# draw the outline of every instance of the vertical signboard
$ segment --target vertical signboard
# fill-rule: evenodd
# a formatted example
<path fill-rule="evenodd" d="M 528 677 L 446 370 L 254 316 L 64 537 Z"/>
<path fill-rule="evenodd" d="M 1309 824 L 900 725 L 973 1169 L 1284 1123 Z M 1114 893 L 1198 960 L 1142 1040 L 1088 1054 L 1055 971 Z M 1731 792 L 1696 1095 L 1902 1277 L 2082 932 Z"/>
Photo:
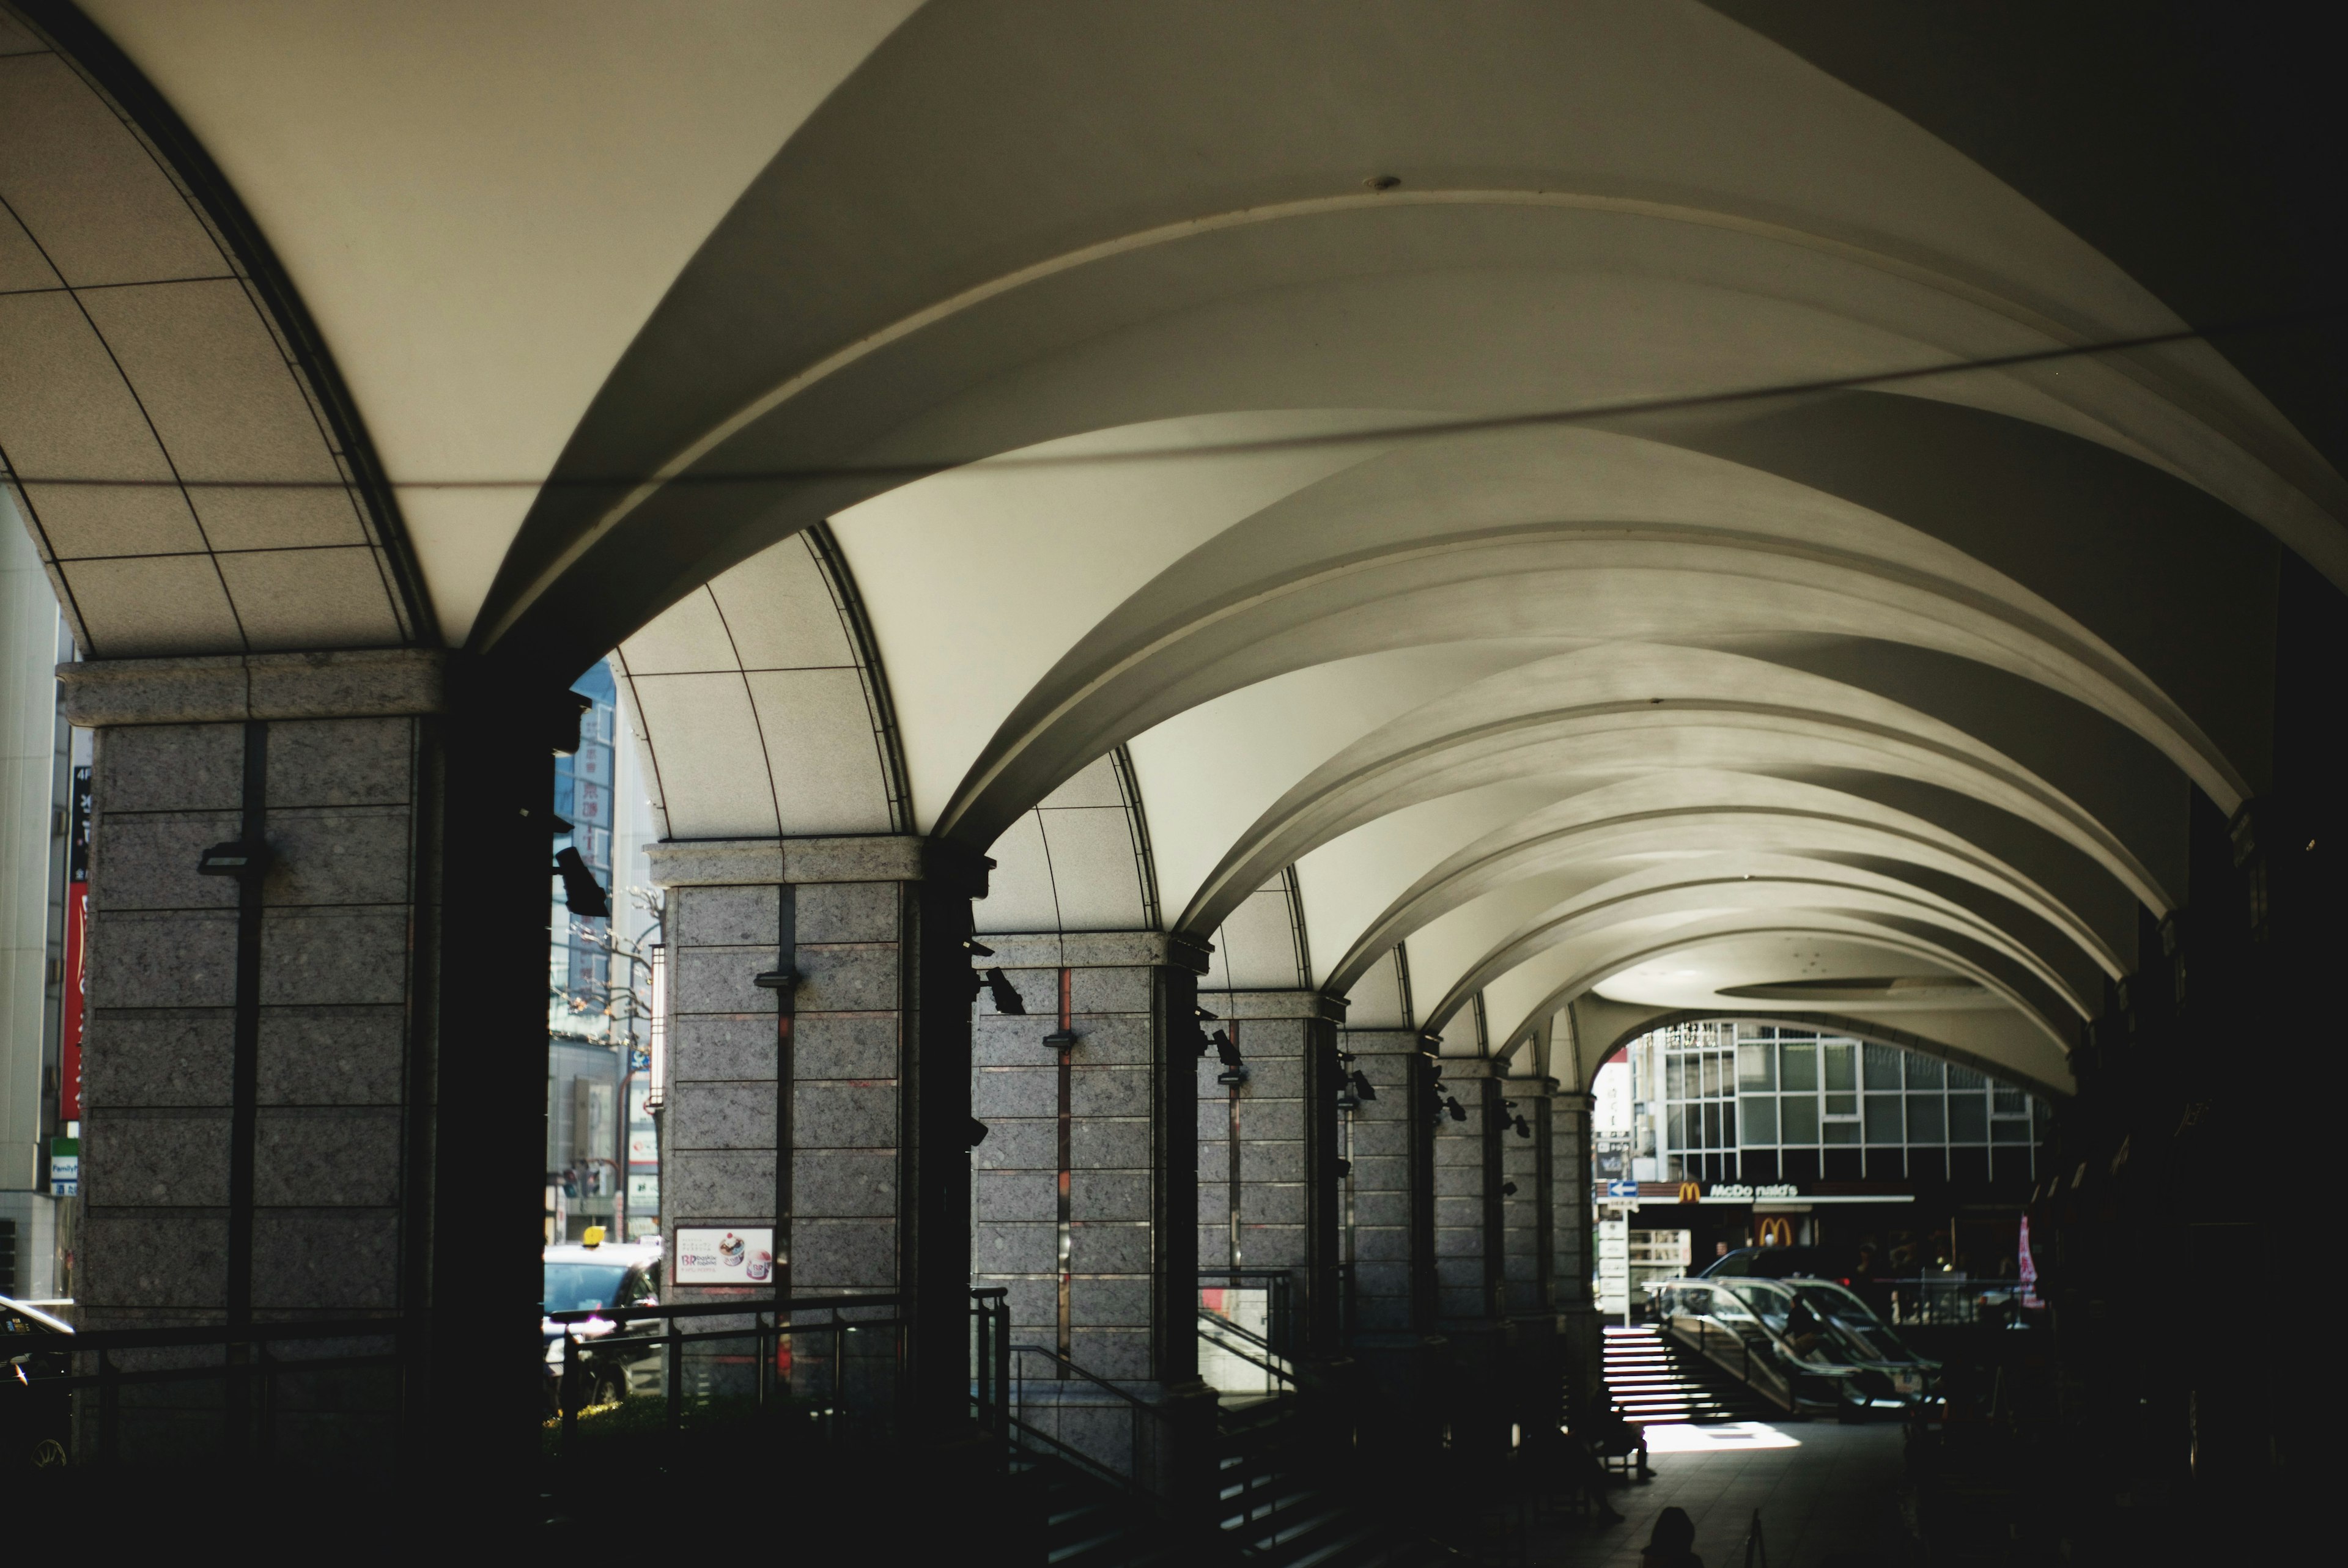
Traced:
<path fill-rule="evenodd" d="M 83 1034 L 86 1021 L 87 923 L 92 784 L 92 766 L 79 765 L 73 768 L 66 892 L 59 1069 L 59 1121 L 71 1123 L 81 1120 Z"/>
<path fill-rule="evenodd" d="M 1597 1223 L 1597 1262 L 1598 1307 L 1602 1314 L 1627 1313 L 1630 1305 L 1629 1284 L 1629 1225 L 1625 1218 L 1605 1218 Z"/>

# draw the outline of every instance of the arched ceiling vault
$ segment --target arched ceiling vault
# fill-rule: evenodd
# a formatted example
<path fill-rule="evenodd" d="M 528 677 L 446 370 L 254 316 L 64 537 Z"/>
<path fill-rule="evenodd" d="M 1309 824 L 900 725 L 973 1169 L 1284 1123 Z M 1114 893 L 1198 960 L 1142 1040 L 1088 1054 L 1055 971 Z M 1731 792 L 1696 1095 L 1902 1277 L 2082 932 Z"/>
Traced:
<path fill-rule="evenodd" d="M 135 614 L 82 615 L 92 654 L 448 640 L 552 678 L 616 648 L 672 835 L 932 831 L 1000 860 L 994 929 L 1174 926 L 1217 941 L 1217 985 L 1319 985 L 1416 1025 L 1475 1014 L 1489 1047 L 1555 1051 L 1613 1013 L 1833 1012 L 2060 1090 L 2066 1033 L 2134 964 L 2137 917 L 2188 900 L 2182 829 L 2193 791 L 2230 813 L 2269 781 L 2275 577 L 2288 550 L 2348 586 L 2341 431 L 2308 423 L 2320 345 L 2277 333 L 2178 337 L 2300 302 L 2177 210 L 2118 221 L 2094 191 L 2177 190 L 2272 241 L 2192 160 L 2209 138 L 1993 135 L 1975 105 L 2053 127 L 2068 112 L 1997 88 L 2018 64 L 1998 20 L 1960 49 L 1893 7 L 1818 26 L 1762 0 L 1495 0 L 1466 25 L 1443 0 L 1109 6 L 1072 0 L 682 6 L 650 28 L 634 8 L 519 4 L 491 21 L 368 0 L 329 8 L 94 1 L 126 64 L 65 6 L 0 34 L 0 70 L 42 77 L 74 111 L 0 131 L 0 445 L 64 587 L 210 572 L 235 610 L 141 641 Z M 195 488 L 173 499 L 204 537 L 149 516 L 168 487 L 74 521 L 67 471 L 353 475 L 374 449 L 395 483 L 503 477 L 510 485 L 381 491 L 331 539 Z M 2120 120 L 2172 98 L 2055 26 L 2045 39 Z M 234 231 L 141 114 L 142 71 L 252 220 Z M 160 333 L 122 302 L 210 292 L 247 326 Z M 117 418 L 74 425 L 59 387 L 110 354 Z M 251 361 L 227 426 L 180 416 L 208 367 Z M 2126 162 L 2147 147 L 2191 167 L 2182 185 Z"/>

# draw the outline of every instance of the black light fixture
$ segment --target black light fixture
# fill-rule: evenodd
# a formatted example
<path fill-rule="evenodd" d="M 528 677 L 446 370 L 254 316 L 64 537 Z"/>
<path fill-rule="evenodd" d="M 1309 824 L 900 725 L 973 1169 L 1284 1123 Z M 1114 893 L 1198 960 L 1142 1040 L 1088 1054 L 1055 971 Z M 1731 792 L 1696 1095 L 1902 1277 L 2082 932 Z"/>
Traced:
<path fill-rule="evenodd" d="M 1223 1069 L 1217 1076 L 1216 1082 L 1234 1086 L 1247 1082 L 1250 1074 L 1238 1048 L 1224 1030 L 1217 1030 L 1210 1038 Z"/>
<path fill-rule="evenodd" d="M 234 841 L 213 845 L 204 851 L 200 858 L 198 871 L 199 875 L 232 877 L 240 880 L 257 878 L 265 874 L 273 854 L 266 844 Z"/>
<path fill-rule="evenodd" d="M 1220 1016 L 1204 1007 L 1194 1004 L 1194 1011 L 1197 1018 L 1202 1020 L 1216 1020 Z"/>
<path fill-rule="evenodd" d="M 573 915 L 590 918 L 608 918 L 611 912 L 607 897 L 575 846 L 565 846 L 556 854 L 553 868 L 563 882 L 567 909 Z"/>
<path fill-rule="evenodd" d="M 754 977 L 754 985 L 759 989 L 778 991 L 795 991 L 799 978 L 793 971 L 779 969 L 760 972 Z"/>
<path fill-rule="evenodd" d="M 1532 1135 L 1531 1130 L 1525 1117 L 1520 1113 L 1514 1117 L 1513 1123 L 1516 1132 L 1520 1138 L 1530 1139 Z"/>
<path fill-rule="evenodd" d="M 1342 1112 L 1350 1112 L 1359 1108 L 1359 1101 L 1349 1082 L 1341 1081 L 1335 1096 L 1335 1107 Z"/>
<path fill-rule="evenodd" d="M 1361 1070 L 1355 1069 L 1351 1074 L 1351 1081 L 1355 1097 L 1362 1102 L 1375 1102 L 1377 1097 L 1375 1087 Z"/>
<path fill-rule="evenodd" d="M 991 1131 L 988 1125 L 973 1116 L 969 1121 L 968 1129 L 968 1142 L 966 1147 L 974 1149 L 985 1141 Z"/>
<path fill-rule="evenodd" d="M 1443 1103 L 1445 1110 L 1451 1120 L 1457 1122 L 1465 1122 L 1468 1119 L 1466 1109 L 1455 1096 L 1447 1096 Z"/>
<path fill-rule="evenodd" d="M 1025 1016 L 1026 1011 L 1022 996 L 998 966 L 983 971 L 983 982 L 991 994 L 991 999 L 996 1013 L 1004 1015 Z"/>
<path fill-rule="evenodd" d="M 1503 1196 L 1513 1196 L 1519 1192 L 1518 1184 L 1512 1181 L 1507 1181 L 1502 1184 L 1500 1191 Z"/>
<path fill-rule="evenodd" d="M 1336 1176 L 1341 1179 L 1349 1178 L 1353 1174 L 1352 1161 L 1343 1158 L 1339 1158 L 1334 1161 L 1334 1170 Z"/>
<path fill-rule="evenodd" d="M 1056 1050 L 1073 1048 L 1080 1037 L 1075 1030 L 1065 1029 L 1056 1029 L 1045 1036 L 1043 1043 Z"/>

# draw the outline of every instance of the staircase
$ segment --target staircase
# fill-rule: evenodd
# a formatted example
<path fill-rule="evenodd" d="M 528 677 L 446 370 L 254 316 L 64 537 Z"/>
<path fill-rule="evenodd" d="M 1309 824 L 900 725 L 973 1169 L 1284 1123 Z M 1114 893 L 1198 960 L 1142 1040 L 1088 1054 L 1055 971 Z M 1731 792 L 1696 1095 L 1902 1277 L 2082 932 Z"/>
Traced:
<path fill-rule="evenodd" d="M 1225 1406 L 1219 1415 L 1220 1448 L 1217 1521 L 1224 1538 L 1247 1563 L 1271 1568 L 1414 1568 L 1444 1561 L 1444 1549 L 1371 1516 L 1306 1474 L 1295 1433 L 1297 1419 L 1293 1399 L 1268 1399 Z"/>
<path fill-rule="evenodd" d="M 1013 1457 L 1011 1471 L 1015 1483 L 1030 1487 L 1040 1499 L 1044 1516 L 1044 1563 L 1058 1568 L 1171 1568 L 1178 1561 L 1154 1512 L 1136 1498 L 1084 1474 L 1060 1460 L 1020 1452 Z"/>
<path fill-rule="evenodd" d="M 1655 1327 L 1606 1327 L 1603 1358 L 1604 1376 L 1615 1406 L 1627 1420 L 1642 1423 L 1706 1423 L 1769 1419 L 1784 1412 L 1704 1358 L 1668 1340 Z"/>

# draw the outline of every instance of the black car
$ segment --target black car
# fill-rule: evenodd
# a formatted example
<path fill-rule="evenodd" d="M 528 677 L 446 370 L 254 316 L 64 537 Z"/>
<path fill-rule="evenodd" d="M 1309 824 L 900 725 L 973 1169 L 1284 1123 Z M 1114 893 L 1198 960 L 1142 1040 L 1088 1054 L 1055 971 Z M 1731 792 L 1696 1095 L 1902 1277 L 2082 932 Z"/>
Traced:
<path fill-rule="evenodd" d="M 37 1307 L 5 1296 L 0 1299 L 0 1473 L 22 1468 L 41 1468 L 67 1463 L 69 1451 L 71 1397 L 67 1389 L 43 1386 L 43 1379 L 69 1375 L 72 1327 Z"/>

